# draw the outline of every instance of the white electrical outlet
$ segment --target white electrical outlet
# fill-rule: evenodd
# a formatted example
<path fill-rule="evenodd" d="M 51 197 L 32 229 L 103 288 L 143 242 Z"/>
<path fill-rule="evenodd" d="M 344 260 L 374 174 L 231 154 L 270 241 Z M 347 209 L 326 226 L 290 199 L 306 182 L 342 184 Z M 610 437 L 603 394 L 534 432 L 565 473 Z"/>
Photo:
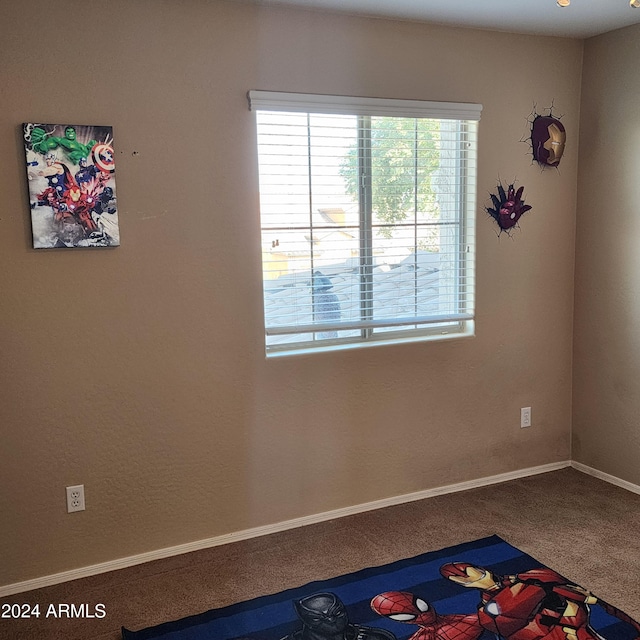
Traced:
<path fill-rule="evenodd" d="M 531 407 L 521 408 L 521 428 L 526 428 L 531 426 L 532 424 L 531 411 Z"/>
<path fill-rule="evenodd" d="M 66 487 L 67 507 L 68 513 L 85 510 L 85 502 L 84 485 L 78 485 Z"/>

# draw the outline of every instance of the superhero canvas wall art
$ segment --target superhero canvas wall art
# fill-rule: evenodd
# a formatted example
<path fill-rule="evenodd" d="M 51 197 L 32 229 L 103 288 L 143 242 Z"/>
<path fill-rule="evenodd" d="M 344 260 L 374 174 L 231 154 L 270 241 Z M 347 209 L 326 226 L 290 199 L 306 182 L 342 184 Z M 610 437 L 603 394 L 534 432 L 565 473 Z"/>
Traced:
<path fill-rule="evenodd" d="M 33 248 L 107 247 L 120 245 L 120 239 L 116 193 L 114 152 L 112 128 L 108 126 L 93 126 L 61 124 L 24 123 L 23 127 L 33 240 Z"/>

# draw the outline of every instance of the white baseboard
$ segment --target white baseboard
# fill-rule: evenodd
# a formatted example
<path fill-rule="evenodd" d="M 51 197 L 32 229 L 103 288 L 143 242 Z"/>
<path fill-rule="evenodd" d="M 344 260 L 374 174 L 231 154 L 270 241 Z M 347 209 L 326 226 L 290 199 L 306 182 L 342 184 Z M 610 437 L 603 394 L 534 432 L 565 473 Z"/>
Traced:
<path fill-rule="evenodd" d="M 583 464 L 575 461 L 571 461 L 571 467 L 581 472 L 595 477 L 634 493 L 640 494 L 640 486 L 637 485 Z"/>
<path fill-rule="evenodd" d="M 291 529 L 360 513 L 446 494 L 453 493 L 553 471 L 575 465 L 570 461 L 562 461 L 539 466 L 532 467 L 441 487 L 411 493 L 361 504 L 254 528 L 140 554 L 67 571 L 0 587 L 0 598 L 81 578 L 99 574 L 202 549 L 210 548 Z M 640 492 L 640 487 L 635 488 Z"/>

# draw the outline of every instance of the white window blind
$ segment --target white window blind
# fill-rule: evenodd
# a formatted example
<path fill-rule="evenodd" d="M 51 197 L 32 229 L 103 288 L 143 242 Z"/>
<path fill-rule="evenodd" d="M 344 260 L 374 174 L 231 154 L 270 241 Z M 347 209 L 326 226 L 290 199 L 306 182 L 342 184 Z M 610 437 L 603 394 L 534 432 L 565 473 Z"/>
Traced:
<path fill-rule="evenodd" d="M 265 330 L 267 354 L 271 354 L 340 345 L 350 345 L 472 333 L 474 310 L 474 231 L 477 122 L 481 112 L 481 105 L 393 100 L 251 91 L 248 96 L 251 109 L 256 112 L 260 192 Z"/>

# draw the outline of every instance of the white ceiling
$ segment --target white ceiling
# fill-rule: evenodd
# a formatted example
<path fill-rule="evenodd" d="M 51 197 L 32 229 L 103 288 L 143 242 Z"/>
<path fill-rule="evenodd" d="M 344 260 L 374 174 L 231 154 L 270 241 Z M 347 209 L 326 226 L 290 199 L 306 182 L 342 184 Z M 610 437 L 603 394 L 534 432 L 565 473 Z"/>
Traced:
<path fill-rule="evenodd" d="M 558 7 L 555 0 L 249 0 L 263 5 L 292 5 L 311 9 L 337 11 L 359 15 L 383 17 L 530 34 L 585 38 L 640 22 L 640 8 L 631 8 L 628 0 L 572 0 L 570 6 L 563 8 Z"/>

